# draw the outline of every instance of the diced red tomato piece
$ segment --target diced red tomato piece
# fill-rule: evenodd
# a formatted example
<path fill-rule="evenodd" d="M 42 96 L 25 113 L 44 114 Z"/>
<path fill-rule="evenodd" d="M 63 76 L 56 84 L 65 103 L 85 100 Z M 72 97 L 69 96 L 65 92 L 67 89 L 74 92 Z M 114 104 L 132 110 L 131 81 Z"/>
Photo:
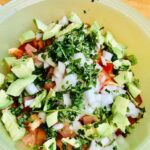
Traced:
<path fill-rule="evenodd" d="M 46 139 L 46 135 L 45 131 L 39 128 L 35 129 L 37 130 L 31 131 L 25 136 L 24 136 L 22 140 L 25 145 L 32 146 L 40 145 L 44 143 Z"/>
<path fill-rule="evenodd" d="M 32 56 L 33 59 L 36 67 L 40 67 L 43 63 L 43 62 L 39 60 L 37 56 Z"/>
<path fill-rule="evenodd" d="M 131 117 L 128 117 L 128 119 L 131 125 L 132 125 L 136 123 L 136 119 Z"/>
<path fill-rule="evenodd" d="M 57 132 L 64 138 L 70 137 L 71 138 L 75 136 L 75 134 L 73 130 L 71 129 L 70 128 L 68 124 L 66 124 L 65 123 L 64 128 L 63 128 Z"/>
<path fill-rule="evenodd" d="M 123 132 L 119 129 L 117 129 L 115 133 L 117 137 L 118 136 L 123 135 Z"/>
<path fill-rule="evenodd" d="M 143 102 L 142 99 L 141 95 L 138 95 L 135 99 L 135 100 L 137 104 L 137 106 L 140 106 L 142 103 Z"/>
<path fill-rule="evenodd" d="M 54 67 L 50 67 L 47 74 L 46 78 L 49 79 L 51 79 L 53 75 L 54 71 Z"/>
<path fill-rule="evenodd" d="M 90 124 L 91 124 L 97 121 L 99 119 L 95 116 L 86 115 L 80 118 L 81 123 L 85 125 Z"/>
<path fill-rule="evenodd" d="M 52 40 L 50 39 L 49 39 L 45 41 L 45 45 L 48 46 L 50 46 L 52 44 Z"/>
<path fill-rule="evenodd" d="M 25 47 L 27 43 L 20 45 L 18 49 L 23 50 L 21 51 L 25 51 Z"/>
<path fill-rule="evenodd" d="M 107 63 L 106 66 L 103 66 L 104 71 L 109 74 L 112 73 L 113 69 L 113 67 L 114 67 L 112 63 Z"/>
<path fill-rule="evenodd" d="M 44 41 L 40 39 L 41 40 L 33 40 L 32 42 L 32 46 L 39 50 L 43 49 L 45 46 L 45 45 Z"/>
<path fill-rule="evenodd" d="M 44 89 L 49 90 L 54 88 L 56 84 L 54 83 L 56 82 L 48 82 L 50 83 L 45 83 L 44 85 Z"/>
<path fill-rule="evenodd" d="M 35 54 L 32 53 L 37 52 L 37 50 L 38 49 L 34 48 L 31 44 L 26 44 L 25 49 L 26 53 L 31 57 Z"/>
<path fill-rule="evenodd" d="M 24 53 L 22 50 L 15 48 L 11 48 L 13 49 L 10 49 L 9 53 L 13 56 L 17 58 L 18 59 L 22 57 Z"/>

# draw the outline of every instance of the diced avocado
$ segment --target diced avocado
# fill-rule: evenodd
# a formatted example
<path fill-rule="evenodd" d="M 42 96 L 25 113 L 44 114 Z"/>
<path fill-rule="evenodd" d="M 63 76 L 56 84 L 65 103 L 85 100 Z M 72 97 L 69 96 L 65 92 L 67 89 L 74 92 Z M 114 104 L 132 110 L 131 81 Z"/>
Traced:
<path fill-rule="evenodd" d="M 56 150 L 56 141 L 53 137 L 52 139 L 50 139 L 43 144 L 43 150 Z"/>
<path fill-rule="evenodd" d="M 101 45 L 104 43 L 104 38 L 100 30 L 100 25 L 96 22 L 94 22 L 91 27 L 90 30 L 90 32 L 93 32 L 98 36 L 96 37 L 98 41 Z"/>
<path fill-rule="evenodd" d="M 30 107 L 33 108 L 41 108 L 42 104 L 41 104 L 44 99 L 45 99 L 47 94 L 46 90 L 43 91 L 43 92 L 36 96 L 35 100 L 34 101 L 31 105 Z"/>
<path fill-rule="evenodd" d="M 21 35 L 19 39 L 20 43 L 22 44 L 32 41 L 34 38 L 35 40 L 35 33 L 31 30 L 30 30 L 26 32 Z"/>
<path fill-rule="evenodd" d="M 82 21 L 76 13 L 72 12 L 68 15 L 68 20 L 73 23 L 82 24 Z"/>
<path fill-rule="evenodd" d="M 57 123 L 58 121 L 58 112 L 57 111 L 52 113 L 51 113 L 47 115 L 46 120 L 47 126 L 50 127 Z"/>
<path fill-rule="evenodd" d="M 44 32 L 47 30 L 48 26 L 38 19 L 34 19 L 33 21 L 37 28 L 38 29 Z"/>
<path fill-rule="evenodd" d="M 68 144 L 74 147 L 75 148 L 79 148 L 80 146 L 80 145 L 79 141 L 74 138 L 63 138 L 62 141 L 64 144 Z"/>
<path fill-rule="evenodd" d="M 83 25 L 81 24 L 72 23 L 70 24 L 64 29 L 57 34 L 57 37 L 59 37 L 68 33 L 75 29 L 78 29 Z"/>
<path fill-rule="evenodd" d="M 9 98 L 5 91 L 4 90 L 0 90 L 0 109 L 4 109 L 11 105 L 13 102 L 10 98 L 9 100 Z"/>
<path fill-rule="evenodd" d="M 12 64 L 13 64 L 18 60 L 14 57 L 5 57 L 4 60 L 6 62 L 8 66 L 12 66 Z"/>
<path fill-rule="evenodd" d="M 48 103 L 50 99 L 50 98 L 55 97 L 55 91 L 52 89 L 51 89 L 45 99 L 46 99 L 45 102 L 45 104 L 43 110 L 46 111 L 48 110 Z"/>
<path fill-rule="evenodd" d="M 17 123 L 16 117 L 9 111 L 11 110 L 3 110 L 2 113 L 2 118 L 1 118 L 3 123 L 4 123 L 5 126 L 7 131 L 8 131 L 10 135 L 14 142 L 15 141 L 19 140 L 25 135 L 26 131 L 25 128 L 19 127 L 19 125 Z"/>
<path fill-rule="evenodd" d="M 57 24 L 51 29 L 46 31 L 45 31 L 43 36 L 43 40 L 46 40 L 51 38 L 57 35 L 59 32 L 61 28 L 61 25 Z"/>
<path fill-rule="evenodd" d="M 32 83 L 33 83 L 36 78 L 36 75 L 32 75 L 26 78 L 20 79 L 18 79 L 12 83 L 11 84 L 8 88 L 7 90 L 7 94 L 13 96 L 17 97 L 18 96 L 20 95 L 25 88 L 27 86 Z"/>
<path fill-rule="evenodd" d="M 113 62 L 114 67 L 115 69 L 119 69 L 119 68 L 122 64 L 121 60 L 117 60 Z"/>
<path fill-rule="evenodd" d="M 97 131 L 99 135 L 101 138 L 106 137 L 110 138 L 111 139 L 113 135 L 114 131 L 114 127 L 111 125 L 107 123 L 103 123 L 99 125 L 97 129 Z"/>
<path fill-rule="evenodd" d="M 123 115 L 126 115 L 127 111 L 127 108 L 130 101 L 127 99 L 120 96 L 117 96 L 114 103 L 113 102 L 112 110 L 113 114 L 119 113 Z"/>
<path fill-rule="evenodd" d="M 133 83 L 128 83 L 130 84 L 127 84 L 129 91 L 134 98 L 136 98 L 141 92 L 141 90 L 136 87 Z"/>
<path fill-rule="evenodd" d="M 119 75 L 118 75 L 113 79 L 120 85 L 121 85 L 132 82 L 133 78 L 133 73 L 128 71 L 121 71 L 120 73 L 119 71 Z"/>
<path fill-rule="evenodd" d="M 116 113 L 113 118 L 113 123 L 117 125 L 117 126 L 121 131 L 125 132 L 125 130 L 126 126 L 130 125 L 130 124 L 127 117 L 126 116 L 119 113 Z"/>
<path fill-rule="evenodd" d="M 0 88 L 3 84 L 5 79 L 5 77 L 1 72 L 0 74 Z"/>
<path fill-rule="evenodd" d="M 123 58 L 124 54 L 124 48 L 118 43 L 110 32 L 107 32 L 105 39 L 105 43 L 109 46 L 111 46 L 113 53 L 117 55 L 116 56 L 120 59 L 121 58 Z"/>
<path fill-rule="evenodd" d="M 15 81 L 16 80 L 16 76 L 12 73 L 10 73 L 6 75 L 6 82 L 11 83 Z"/>
<path fill-rule="evenodd" d="M 34 63 L 32 58 L 29 58 L 19 63 L 19 64 L 15 66 L 10 70 L 19 78 L 24 78 L 29 76 L 33 74 L 32 73 L 35 69 Z"/>

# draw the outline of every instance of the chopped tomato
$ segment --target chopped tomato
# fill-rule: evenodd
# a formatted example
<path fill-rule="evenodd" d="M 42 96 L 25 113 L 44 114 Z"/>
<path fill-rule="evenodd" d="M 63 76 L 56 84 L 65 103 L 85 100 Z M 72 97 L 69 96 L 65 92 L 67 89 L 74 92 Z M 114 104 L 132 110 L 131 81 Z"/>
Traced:
<path fill-rule="evenodd" d="M 136 123 L 136 119 L 131 117 L 128 117 L 128 119 L 131 125 L 132 125 Z"/>
<path fill-rule="evenodd" d="M 39 129 L 33 130 L 35 131 L 31 131 L 25 136 L 24 136 L 22 140 L 25 145 L 32 146 L 40 145 L 44 143 L 46 139 L 46 134 L 44 130 L 37 128 Z"/>
<path fill-rule="evenodd" d="M 54 71 L 54 67 L 50 67 L 47 74 L 46 78 L 49 79 L 51 79 L 53 75 Z"/>
<path fill-rule="evenodd" d="M 140 106 L 142 103 L 143 102 L 142 99 L 141 95 L 138 95 L 135 99 L 135 100 L 137 104 L 137 106 Z"/>
<path fill-rule="evenodd" d="M 9 52 L 10 54 L 18 59 L 22 57 L 24 53 L 22 50 L 15 48 L 13 48 L 9 50 Z"/>
<path fill-rule="evenodd" d="M 123 135 L 123 132 L 119 129 L 117 129 L 115 133 L 117 137 L 118 136 Z"/>
<path fill-rule="evenodd" d="M 29 129 L 32 131 L 33 131 L 39 127 L 42 123 L 42 121 L 38 116 L 37 114 L 34 114 L 30 116 L 31 121 L 28 125 Z"/>
<path fill-rule="evenodd" d="M 48 82 L 50 83 L 45 83 L 44 85 L 44 89 L 49 90 L 54 88 L 55 86 L 55 82 Z"/>
<path fill-rule="evenodd" d="M 27 43 L 20 45 L 18 49 L 23 50 L 21 51 L 25 51 L 25 47 Z"/>
<path fill-rule="evenodd" d="M 91 124 L 97 121 L 99 119 L 95 116 L 86 115 L 80 118 L 81 123 L 85 125 L 90 124 Z"/>
<path fill-rule="evenodd" d="M 32 42 L 32 46 L 39 50 L 43 49 L 45 46 L 44 41 L 40 39 L 41 40 L 33 40 Z"/>
<path fill-rule="evenodd" d="M 33 97 L 29 96 L 27 96 L 23 98 L 24 102 L 24 107 L 28 107 L 26 105 L 27 102 L 33 99 Z"/>
<path fill-rule="evenodd" d="M 50 39 L 49 39 L 45 41 L 46 46 L 50 46 L 52 44 L 52 40 Z"/>
<path fill-rule="evenodd" d="M 34 52 L 37 52 L 37 49 L 35 48 L 30 44 L 26 44 L 25 49 L 25 50 L 28 55 L 28 56 L 32 57 Z"/>
<path fill-rule="evenodd" d="M 114 67 L 112 63 L 107 63 L 106 66 L 103 66 L 104 71 L 109 74 L 112 73 L 113 69 L 113 67 Z"/>
<path fill-rule="evenodd" d="M 34 61 L 36 67 L 38 67 L 42 66 L 43 62 L 39 60 L 37 56 L 34 56 L 32 57 Z"/>
<path fill-rule="evenodd" d="M 73 130 L 71 129 L 70 128 L 68 124 L 66 124 L 65 123 L 64 128 L 63 128 L 57 132 L 64 138 L 70 137 L 70 138 L 75 136 L 75 134 Z"/>

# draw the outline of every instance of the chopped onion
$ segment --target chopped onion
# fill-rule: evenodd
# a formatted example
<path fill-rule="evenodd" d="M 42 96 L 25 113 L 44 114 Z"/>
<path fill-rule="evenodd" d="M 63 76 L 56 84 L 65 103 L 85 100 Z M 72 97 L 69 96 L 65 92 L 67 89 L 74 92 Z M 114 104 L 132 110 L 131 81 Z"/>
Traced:
<path fill-rule="evenodd" d="M 139 116 L 140 110 L 137 108 L 136 107 L 131 101 L 128 106 L 129 110 L 129 112 L 127 112 L 127 116 L 129 116 L 133 118 L 137 118 Z"/>
<path fill-rule="evenodd" d="M 25 89 L 28 93 L 29 95 L 33 95 L 39 92 L 39 89 L 34 85 L 36 84 L 32 83 L 25 88 Z"/>
<path fill-rule="evenodd" d="M 66 76 L 65 77 L 63 81 L 63 84 L 66 89 L 69 85 L 73 85 L 71 86 L 75 87 L 78 81 L 77 80 L 77 75 L 75 74 L 70 74 Z"/>
<path fill-rule="evenodd" d="M 111 93 L 113 97 L 115 97 L 126 93 L 127 92 L 123 89 L 122 88 L 122 87 L 114 85 L 107 85 L 109 86 L 105 86 L 103 90 L 102 89 L 101 93 L 108 94 L 108 90 L 110 93 L 110 95 Z"/>
<path fill-rule="evenodd" d="M 40 40 L 42 37 L 42 33 L 37 32 L 36 35 L 36 40 Z"/>
<path fill-rule="evenodd" d="M 113 96 L 110 94 L 101 94 L 101 103 L 104 108 L 106 106 L 107 107 L 111 104 L 113 103 Z"/>
<path fill-rule="evenodd" d="M 85 106 L 84 113 L 89 115 L 92 114 L 93 114 L 94 110 L 93 108 L 89 106 Z"/>
<path fill-rule="evenodd" d="M 73 59 L 74 60 L 81 59 L 80 65 L 83 66 L 84 66 L 84 65 L 86 62 L 86 58 L 83 53 L 79 52 L 81 53 L 78 53 L 74 54 Z"/>
<path fill-rule="evenodd" d="M 63 94 L 64 105 L 69 106 L 71 105 L 71 101 L 70 96 L 69 94 Z"/>
<path fill-rule="evenodd" d="M 29 100 L 24 100 L 24 107 L 27 107 L 33 104 L 34 100 L 35 99 L 27 99 Z"/>
<path fill-rule="evenodd" d="M 59 21 L 59 25 L 64 26 L 69 24 L 68 18 L 65 16 Z"/>
<path fill-rule="evenodd" d="M 48 69 L 46 68 L 51 67 L 49 66 L 51 65 L 46 62 L 44 62 L 44 69 Z"/>
<path fill-rule="evenodd" d="M 111 61 L 111 60 L 113 56 L 114 55 L 109 52 L 105 51 L 103 51 L 103 58 L 107 61 Z"/>
<path fill-rule="evenodd" d="M 61 76 L 59 77 L 54 77 L 53 75 L 52 79 L 54 79 L 51 81 L 55 81 L 56 85 L 54 89 L 56 92 L 63 90 L 62 89 L 63 78 Z"/>
<path fill-rule="evenodd" d="M 95 140 L 92 140 L 91 144 L 90 145 L 89 150 L 104 150 L 102 147 L 97 144 Z"/>
<path fill-rule="evenodd" d="M 44 124 L 46 121 L 46 113 L 44 112 L 40 112 L 39 111 L 38 116 Z"/>
<path fill-rule="evenodd" d="M 110 139 L 107 137 L 105 137 L 101 139 L 101 142 L 102 146 L 106 146 L 110 144 Z"/>
<path fill-rule="evenodd" d="M 60 62 L 58 62 L 58 66 L 55 68 L 54 73 L 55 77 L 63 76 L 65 72 L 65 70 L 66 68 L 64 63 Z"/>
<path fill-rule="evenodd" d="M 91 106 L 94 108 L 102 106 L 101 105 L 101 94 L 97 94 L 95 88 L 91 88 L 91 89 L 85 92 L 84 91 L 85 99 L 89 104 Z"/>
<path fill-rule="evenodd" d="M 71 128 L 75 131 L 77 132 L 82 126 L 80 122 L 79 123 L 79 119 L 84 115 L 79 114 L 81 115 L 78 115 L 72 123 L 72 124 Z"/>
<path fill-rule="evenodd" d="M 100 91 L 101 84 L 99 80 L 97 78 L 96 83 L 96 88 L 95 89 L 97 93 Z"/>
<path fill-rule="evenodd" d="M 64 126 L 64 124 L 60 123 L 58 123 L 54 125 L 53 128 L 54 129 L 57 131 L 62 129 Z"/>

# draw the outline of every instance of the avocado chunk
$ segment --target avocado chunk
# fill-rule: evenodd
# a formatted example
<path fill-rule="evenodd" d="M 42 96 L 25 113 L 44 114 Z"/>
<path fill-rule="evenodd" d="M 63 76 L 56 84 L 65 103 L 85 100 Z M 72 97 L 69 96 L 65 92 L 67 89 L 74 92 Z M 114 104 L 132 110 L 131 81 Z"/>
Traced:
<path fill-rule="evenodd" d="M 3 110 L 2 113 L 2 118 L 1 118 L 3 123 L 4 123 L 6 129 L 9 133 L 11 137 L 13 140 L 13 141 L 17 141 L 19 140 L 24 136 L 26 132 L 25 128 L 19 127 L 19 125 L 17 123 L 16 117 L 9 111 L 11 110 L 5 109 L 7 110 Z"/>
<path fill-rule="evenodd" d="M 90 29 L 90 33 L 95 33 L 96 35 L 96 39 L 97 39 L 99 44 L 102 45 L 104 42 L 104 37 L 101 32 L 100 29 L 100 25 L 95 21 L 92 25 Z"/>
<path fill-rule="evenodd" d="M 52 113 L 51 113 L 47 115 L 46 120 L 47 126 L 50 127 L 57 123 L 58 121 L 58 112 L 57 111 Z"/>
<path fill-rule="evenodd" d="M 133 73 L 128 71 L 121 71 L 120 73 L 119 71 L 119 75 L 118 75 L 113 79 L 120 85 L 121 85 L 132 82 L 133 78 Z"/>
<path fill-rule="evenodd" d="M 36 96 L 34 101 L 31 105 L 30 107 L 33 108 L 41 108 L 42 104 L 41 104 L 44 99 L 45 99 L 47 94 L 46 90 L 43 91 L 43 92 Z"/>
<path fill-rule="evenodd" d="M 64 29 L 57 34 L 56 37 L 59 37 L 68 33 L 75 29 L 79 29 L 82 25 L 83 24 L 72 23 L 70 24 Z"/>
<path fill-rule="evenodd" d="M 127 111 L 127 107 L 128 107 L 130 101 L 127 99 L 120 96 L 117 96 L 114 103 L 112 107 L 112 113 L 114 114 L 119 113 L 123 115 L 126 115 Z"/>
<path fill-rule="evenodd" d="M 35 33 L 31 30 L 30 30 L 26 32 L 21 35 L 19 39 L 20 43 L 23 44 L 29 42 L 31 42 L 34 38 L 35 40 Z"/>
<path fill-rule="evenodd" d="M 42 31 L 43 32 L 45 32 L 47 30 L 48 26 L 38 19 L 34 19 L 33 21 L 35 25 L 37 28 L 38 29 Z"/>
<path fill-rule="evenodd" d="M 127 84 L 129 91 L 134 98 L 136 98 L 139 94 L 140 96 L 141 90 L 136 87 L 133 83 L 128 83 L 130 84 Z"/>
<path fill-rule="evenodd" d="M 57 35 L 59 32 L 61 28 L 61 25 L 57 24 L 54 26 L 54 27 L 44 32 L 43 39 L 44 40 L 50 39 L 51 38 Z"/>
<path fill-rule="evenodd" d="M 0 109 L 4 109 L 10 106 L 13 102 L 8 96 L 4 90 L 0 90 Z"/>
<path fill-rule="evenodd" d="M 111 139 L 112 139 L 114 131 L 115 131 L 115 128 L 111 125 L 108 123 L 103 123 L 99 125 L 97 129 L 97 131 L 99 135 L 101 138 L 106 137 L 110 138 Z"/>
<path fill-rule="evenodd" d="M 119 59 L 121 60 L 117 60 L 113 62 L 115 70 L 116 69 L 118 69 L 124 71 L 131 69 L 131 62 L 129 60 Z"/>
<path fill-rule="evenodd" d="M 105 39 L 105 43 L 109 46 L 110 46 L 113 52 L 117 57 L 119 59 L 123 58 L 125 52 L 124 51 L 123 45 L 122 47 L 119 43 L 118 43 L 110 32 L 107 32 Z"/>
<path fill-rule="evenodd" d="M 82 21 L 76 13 L 72 12 L 68 15 L 68 20 L 73 23 L 82 24 Z"/>
<path fill-rule="evenodd" d="M 32 73 L 35 69 L 34 63 L 32 58 L 28 58 L 28 59 L 22 61 L 13 67 L 12 67 L 11 71 L 19 78 L 24 78 L 29 76 L 33 74 Z"/>
<path fill-rule="evenodd" d="M 5 77 L 1 72 L 0 74 L 0 88 L 3 84 L 5 79 Z"/>
<path fill-rule="evenodd" d="M 32 83 L 33 83 L 36 78 L 36 75 L 32 75 L 30 76 L 25 78 L 19 79 L 18 79 L 12 83 L 11 84 L 8 88 L 7 90 L 7 94 L 15 97 L 19 96 L 25 88 L 27 86 Z"/>
<path fill-rule="evenodd" d="M 52 139 L 50 139 L 43 144 L 43 150 L 56 150 L 56 141 L 53 137 Z"/>
<path fill-rule="evenodd" d="M 79 141 L 74 138 L 63 138 L 62 141 L 64 144 L 68 144 L 74 147 L 75 148 L 79 148 L 80 146 L 80 145 Z"/>
<path fill-rule="evenodd" d="M 130 122 L 129 122 L 127 117 L 126 116 L 119 113 L 116 113 L 113 118 L 113 121 L 112 121 L 116 126 L 117 124 L 117 126 L 122 132 L 126 132 L 125 131 L 126 126 L 130 125 Z"/>

